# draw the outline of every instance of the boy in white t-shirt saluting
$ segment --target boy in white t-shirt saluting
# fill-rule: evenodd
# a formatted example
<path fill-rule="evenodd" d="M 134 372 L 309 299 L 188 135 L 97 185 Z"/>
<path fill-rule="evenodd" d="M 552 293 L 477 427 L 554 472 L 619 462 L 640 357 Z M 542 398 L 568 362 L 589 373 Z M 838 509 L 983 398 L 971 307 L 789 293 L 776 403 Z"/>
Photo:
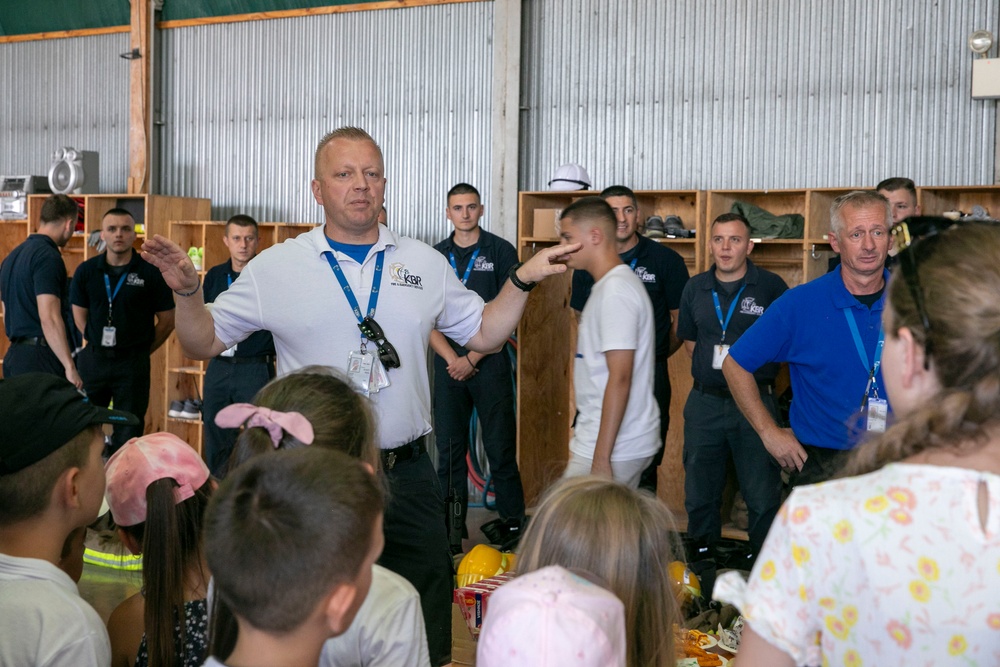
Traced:
<path fill-rule="evenodd" d="M 596 280 L 580 317 L 574 375 L 577 414 L 565 477 L 593 474 L 609 476 L 636 489 L 642 472 L 648 465 L 658 449 L 660 413 L 653 395 L 655 329 L 652 303 L 639 278 L 619 258 L 615 244 L 616 217 L 610 206 L 601 197 L 585 197 L 566 207 L 560 219 L 562 244 L 581 243 L 581 250 L 568 256 L 567 266 L 587 271 Z"/>

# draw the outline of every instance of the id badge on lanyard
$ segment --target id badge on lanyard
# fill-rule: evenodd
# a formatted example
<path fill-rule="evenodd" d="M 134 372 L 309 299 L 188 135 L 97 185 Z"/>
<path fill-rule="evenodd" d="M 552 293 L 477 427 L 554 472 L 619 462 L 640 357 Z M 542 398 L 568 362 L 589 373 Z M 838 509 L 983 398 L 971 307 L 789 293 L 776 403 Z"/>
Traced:
<path fill-rule="evenodd" d="M 715 310 L 717 315 L 722 332 L 720 343 L 713 346 L 712 368 L 716 370 L 721 370 L 723 363 L 729 352 L 730 346 L 725 342 L 727 329 L 739 300 L 739 299 L 746 286 L 745 282 L 734 296 L 725 319 L 723 318 L 721 306 L 717 291 L 713 288 L 712 293 Z"/>
<path fill-rule="evenodd" d="M 107 273 L 103 275 L 108 301 L 108 312 L 107 325 L 102 329 L 101 347 L 115 347 L 117 343 L 116 328 L 113 324 L 113 302 L 125 281 L 128 274 L 128 269 L 126 268 L 125 272 L 121 275 L 113 293 L 110 286 L 110 280 Z"/>
<path fill-rule="evenodd" d="M 377 356 L 368 351 L 366 338 L 362 337 L 359 350 L 349 352 L 347 363 L 347 374 L 352 383 L 366 397 L 383 389 L 390 385 L 387 371 Z M 356 298 L 332 250 L 324 253 L 344 293 L 347 300 L 359 323 L 363 321 L 364 317 Z M 385 250 L 377 252 L 373 281 L 368 306 L 368 316 L 374 318 L 378 300 Z"/>
<path fill-rule="evenodd" d="M 887 426 L 888 402 L 879 396 L 878 386 L 876 377 L 880 364 L 881 356 L 884 344 L 884 331 L 880 325 L 879 336 L 872 364 L 869 366 L 867 354 L 864 348 L 851 308 L 843 310 L 854 340 L 860 360 L 868 372 L 868 376 L 864 394 L 861 401 L 860 412 L 865 415 L 866 430 L 873 432 L 884 432 Z"/>

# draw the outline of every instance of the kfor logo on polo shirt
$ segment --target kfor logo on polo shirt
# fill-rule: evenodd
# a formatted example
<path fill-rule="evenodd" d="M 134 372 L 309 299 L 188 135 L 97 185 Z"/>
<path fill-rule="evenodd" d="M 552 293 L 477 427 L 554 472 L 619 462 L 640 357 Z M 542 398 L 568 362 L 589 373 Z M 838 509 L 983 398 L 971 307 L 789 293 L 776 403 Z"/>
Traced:
<path fill-rule="evenodd" d="M 481 256 L 477 258 L 473 268 L 474 271 L 489 272 L 494 271 L 494 263 L 488 260 L 486 257 Z"/>
<path fill-rule="evenodd" d="M 144 286 L 144 281 L 138 274 L 134 273 L 129 273 L 126 278 L 126 284 L 130 286 Z"/>
<path fill-rule="evenodd" d="M 392 285 L 419 289 L 423 289 L 421 276 L 412 273 L 403 264 L 398 262 L 390 265 L 389 273 L 390 279 Z"/>
<path fill-rule="evenodd" d="M 748 296 L 743 298 L 741 302 L 740 313 L 756 316 L 761 316 L 764 311 L 764 307 L 757 305 L 753 296 Z"/>
<path fill-rule="evenodd" d="M 643 266 L 637 266 L 634 270 L 635 275 L 641 279 L 643 283 L 656 283 L 656 274 L 650 272 Z"/>

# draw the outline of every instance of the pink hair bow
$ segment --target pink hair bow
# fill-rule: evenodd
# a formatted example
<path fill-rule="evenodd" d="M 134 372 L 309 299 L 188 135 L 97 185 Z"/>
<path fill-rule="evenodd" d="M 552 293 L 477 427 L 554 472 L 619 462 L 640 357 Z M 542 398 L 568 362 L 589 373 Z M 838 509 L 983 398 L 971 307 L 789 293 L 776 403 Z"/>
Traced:
<path fill-rule="evenodd" d="M 275 448 L 277 448 L 286 432 L 305 444 L 311 444 L 314 438 L 314 432 L 310 422 L 299 412 L 282 412 L 246 403 L 237 403 L 226 407 L 217 413 L 215 420 L 216 425 L 223 428 L 237 428 L 242 425 L 248 428 L 260 427 L 267 431 Z"/>

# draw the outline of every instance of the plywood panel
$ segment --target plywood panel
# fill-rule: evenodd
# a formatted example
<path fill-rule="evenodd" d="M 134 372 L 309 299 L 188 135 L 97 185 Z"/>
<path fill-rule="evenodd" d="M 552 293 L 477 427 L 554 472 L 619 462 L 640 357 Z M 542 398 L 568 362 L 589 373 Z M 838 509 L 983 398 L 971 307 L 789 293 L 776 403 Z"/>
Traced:
<path fill-rule="evenodd" d="M 527 504 L 532 506 L 547 486 L 561 475 L 567 461 L 570 426 L 572 420 L 570 390 L 572 383 L 571 373 L 572 351 L 569 341 L 576 338 L 568 334 L 574 329 L 569 301 L 571 280 L 568 273 L 546 279 L 531 294 L 518 328 L 518 460 Z M 530 248 L 522 252 L 522 261 L 533 254 Z"/>

